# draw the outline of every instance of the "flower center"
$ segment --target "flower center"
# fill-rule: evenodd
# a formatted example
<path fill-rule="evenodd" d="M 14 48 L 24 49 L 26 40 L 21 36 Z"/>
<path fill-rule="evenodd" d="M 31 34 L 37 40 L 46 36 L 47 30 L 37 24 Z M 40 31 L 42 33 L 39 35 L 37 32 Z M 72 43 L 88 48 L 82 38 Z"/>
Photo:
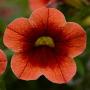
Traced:
<path fill-rule="evenodd" d="M 46 46 L 44 45 L 51 47 L 55 47 L 55 46 L 54 42 L 52 38 L 47 36 L 41 36 L 43 37 L 39 37 L 36 41 L 35 44 L 36 48 L 38 46 Z"/>

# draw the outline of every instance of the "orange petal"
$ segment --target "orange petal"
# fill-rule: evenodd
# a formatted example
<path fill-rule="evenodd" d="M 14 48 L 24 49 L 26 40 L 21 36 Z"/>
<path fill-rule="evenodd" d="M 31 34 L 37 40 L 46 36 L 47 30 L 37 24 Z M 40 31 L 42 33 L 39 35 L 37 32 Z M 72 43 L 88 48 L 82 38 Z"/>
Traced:
<path fill-rule="evenodd" d="M 48 26 L 50 27 L 54 27 L 58 28 L 63 27 L 66 23 L 66 21 L 63 13 L 60 11 L 54 8 L 49 8 L 48 11 Z"/>
<path fill-rule="evenodd" d="M 76 72 L 76 65 L 73 59 L 66 57 L 56 57 L 55 60 L 56 60 L 56 64 L 54 66 L 50 64 L 49 64 L 47 68 L 45 68 L 44 73 L 45 77 L 52 82 L 60 84 L 62 83 L 66 83 L 70 81 L 75 74 Z"/>
<path fill-rule="evenodd" d="M 25 35 L 26 32 L 29 32 L 27 31 L 32 29 L 32 27 L 28 21 L 28 19 L 26 18 L 20 17 L 22 18 L 18 18 L 16 19 L 7 26 L 7 28 L 13 31 L 14 32 L 18 33 L 20 35 Z"/>
<path fill-rule="evenodd" d="M 7 63 L 5 54 L 1 51 L 3 50 L 0 50 L 0 75 L 5 71 Z"/>
<path fill-rule="evenodd" d="M 26 56 L 22 54 L 16 54 L 12 57 L 11 66 L 11 67 L 14 73 L 17 77 L 18 78 L 24 80 L 33 80 L 37 79 L 41 76 L 41 72 L 39 67 L 35 66 L 30 63 L 30 58 L 31 60 L 30 56 Z"/>
<path fill-rule="evenodd" d="M 49 15 L 48 20 L 47 30 L 49 35 L 50 36 L 54 38 L 55 40 L 56 36 L 59 40 L 60 38 L 59 39 L 61 31 L 61 30 L 66 24 L 66 20 L 63 13 L 58 10 L 54 8 L 50 8 L 49 10 L 49 14 L 47 15 Z"/>
<path fill-rule="evenodd" d="M 86 46 L 86 34 L 83 28 L 79 25 L 73 22 L 68 22 L 64 28 L 63 31 L 64 38 L 66 43 L 63 44 L 66 48 L 68 52 L 71 57 L 74 57 L 80 54 L 85 50 Z"/>
<path fill-rule="evenodd" d="M 29 33 L 27 32 L 31 30 L 31 27 L 27 19 L 25 18 L 18 18 L 20 19 L 16 19 L 11 23 L 9 24 L 5 31 L 4 36 L 4 44 L 8 47 L 14 50 L 15 51 L 20 51 L 24 48 L 22 47 L 26 48 L 24 47 L 26 46 L 24 45 L 29 46 L 27 45 L 26 44 L 27 43 L 28 44 L 27 41 L 27 38 L 25 38 L 26 33 Z M 23 43 L 25 42 L 26 42 L 26 43 Z"/>
<path fill-rule="evenodd" d="M 58 10 L 54 8 L 47 8 L 43 7 L 43 8 L 38 9 L 33 12 L 29 20 L 31 24 L 32 22 L 33 26 L 37 28 L 38 30 L 38 28 L 44 31 L 45 33 L 50 32 L 52 32 L 48 30 L 51 28 L 51 27 L 57 29 L 55 28 L 63 27 L 66 23 L 66 21 L 64 15 Z"/>

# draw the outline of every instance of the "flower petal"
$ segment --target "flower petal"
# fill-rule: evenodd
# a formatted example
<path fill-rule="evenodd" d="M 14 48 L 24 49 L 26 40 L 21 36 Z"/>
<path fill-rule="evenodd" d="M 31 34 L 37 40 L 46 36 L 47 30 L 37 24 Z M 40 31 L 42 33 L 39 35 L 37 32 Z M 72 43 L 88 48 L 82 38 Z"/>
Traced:
<path fill-rule="evenodd" d="M 86 46 L 86 34 L 84 30 L 80 25 L 73 22 L 68 22 L 64 28 L 63 31 L 63 33 L 64 37 L 63 35 L 65 42 L 64 44 L 63 44 L 66 48 L 68 52 L 71 57 L 77 57 L 75 56 L 79 55 L 85 50 Z"/>
<path fill-rule="evenodd" d="M 56 64 L 55 65 L 49 64 L 47 68 L 45 68 L 44 73 L 45 77 L 49 80 L 55 83 L 61 84 L 62 83 L 66 83 L 70 81 L 75 74 L 76 72 L 76 65 L 73 59 L 66 57 L 56 57 L 56 59 L 54 58 L 56 60 Z"/>
<path fill-rule="evenodd" d="M 9 24 L 5 31 L 4 36 L 4 44 L 8 47 L 14 50 L 15 51 L 21 51 L 23 48 L 23 46 L 25 50 L 25 45 L 27 46 L 29 46 L 25 44 L 29 44 L 26 42 L 28 42 L 26 37 L 25 39 L 27 33 L 30 32 L 31 28 L 30 23 L 29 25 L 28 19 L 24 18 L 17 18 L 19 19 L 15 19 L 13 22 Z"/>
<path fill-rule="evenodd" d="M 26 31 L 27 33 L 29 29 L 30 31 L 32 27 L 28 21 L 28 19 L 26 18 L 20 17 L 22 18 L 18 18 L 16 19 L 7 26 L 8 29 L 12 30 L 12 31 L 17 33 L 21 35 L 24 35 Z"/>
<path fill-rule="evenodd" d="M 4 54 L 2 50 L 0 50 L 0 75 L 5 71 L 7 63 L 5 54 Z"/>
<path fill-rule="evenodd" d="M 16 54 L 12 57 L 11 66 L 11 67 L 14 73 L 17 77 L 18 78 L 24 80 L 33 80 L 38 79 L 41 75 L 41 73 L 40 68 L 35 66 L 30 63 L 30 59 L 33 59 L 29 57 L 31 56 L 26 55 L 25 57 L 25 54 Z"/>
<path fill-rule="evenodd" d="M 63 13 L 60 11 L 54 8 L 49 8 L 48 11 L 48 26 L 51 27 L 52 27 L 52 26 L 57 28 L 62 27 L 66 24 L 66 20 Z"/>
<path fill-rule="evenodd" d="M 29 20 L 31 24 L 31 21 L 33 25 L 31 26 L 35 26 L 38 30 L 38 27 L 40 31 L 40 29 L 44 31 L 46 35 L 49 31 L 50 33 L 49 29 L 50 27 L 54 28 L 63 27 L 66 23 L 66 21 L 64 15 L 58 10 L 54 8 L 48 8 L 45 7 L 38 9 L 33 12 Z"/>

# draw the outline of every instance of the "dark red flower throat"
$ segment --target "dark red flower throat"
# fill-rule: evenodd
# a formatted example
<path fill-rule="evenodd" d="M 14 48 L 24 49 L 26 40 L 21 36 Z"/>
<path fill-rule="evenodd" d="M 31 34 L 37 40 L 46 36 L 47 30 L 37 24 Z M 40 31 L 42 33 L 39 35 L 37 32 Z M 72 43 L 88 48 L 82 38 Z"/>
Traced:
<path fill-rule="evenodd" d="M 33 39 L 33 42 L 30 42 L 30 47 L 26 44 L 28 46 L 24 46 L 27 48 L 28 51 L 27 50 L 26 55 L 27 53 L 28 52 L 29 55 L 33 57 L 32 60 L 31 62 L 30 60 L 31 63 L 35 65 L 35 61 L 37 65 L 38 62 L 41 62 L 39 63 L 40 65 L 40 66 L 44 67 L 48 66 L 48 62 L 51 62 L 51 64 L 55 64 L 56 61 L 54 59 L 58 54 L 61 55 L 61 53 L 57 51 L 61 51 L 60 48 L 55 48 L 58 47 L 58 43 L 57 45 L 55 39 L 48 35 L 44 36 L 41 36 L 37 37 L 34 41 Z M 25 53 L 24 54 L 25 56 Z"/>

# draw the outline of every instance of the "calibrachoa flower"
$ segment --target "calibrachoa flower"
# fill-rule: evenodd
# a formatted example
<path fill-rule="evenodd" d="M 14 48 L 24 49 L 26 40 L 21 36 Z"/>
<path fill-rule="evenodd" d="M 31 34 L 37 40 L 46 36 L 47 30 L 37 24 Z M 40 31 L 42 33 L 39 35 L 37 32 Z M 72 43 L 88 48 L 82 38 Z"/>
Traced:
<path fill-rule="evenodd" d="M 34 80 L 38 79 L 41 75 L 43 75 L 49 80 L 55 83 L 66 83 L 70 81 L 75 74 L 76 72 L 76 65 L 73 58 L 81 54 L 84 50 L 86 46 L 86 34 L 82 27 L 79 25 L 73 22 L 66 22 L 64 15 L 59 11 L 57 9 L 51 8 L 47 8 L 43 7 L 34 11 L 29 19 L 25 18 L 19 18 L 15 20 L 7 26 L 4 36 L 4 42 L 7 47 L 11 49 L 15 52 L 14 56 L 12 58 L 11 63 L 11 67 L 16 76 L 20 79 L 25 80 Z"/>
<path fill-rule="evenodd" d="M 4 54 L 2 50 L 0 50 L 0 75 L 5 71 L 7 63 L 5 54 Z"/>
<path fill-rule="evenodd" d="M 57 1 L 55 0 L 29 0 L 29 6 L 31 10 L 35 10 L 44 6 L 46 6 L 51 3 L 53 4 Z"/>

